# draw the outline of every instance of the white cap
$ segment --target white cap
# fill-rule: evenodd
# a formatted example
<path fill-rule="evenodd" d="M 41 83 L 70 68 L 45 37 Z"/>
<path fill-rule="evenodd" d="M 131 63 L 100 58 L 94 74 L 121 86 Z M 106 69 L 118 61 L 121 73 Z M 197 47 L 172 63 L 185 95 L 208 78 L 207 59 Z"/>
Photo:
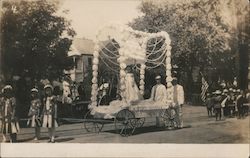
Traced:
<path fill-rule="evenodd" d="M 216 94 L 221 94 L 221 91 L 219 90 L 217 90 L 213 93 Z"/>
<path fill-rule="evenodd" d="M 11 85 L 7 85 L 2 89 L 8 89 L 12 90 L 13 89 Z"/>
<path fill-rule="evenodd" d="M 224 88 L 223 93 L 228 93 L 229 92 L 226 88 L 225 90 Z"/>
<path fill-rule="evenodd" d="M 155 77 L 156 80 L 161 79 L 161 76 L 159 75 Z"/>
<path fill-rule="evenodd" d="M 49 84 L 48 84 L 44 86 L 44 89 L 49 88 L 52 90 L 53 90 L 53 86 Z"/>
<path fill-rule="evenodd" d="M 31 92 L 37 92 L 38 94 L 38 89 L 37 88 L 33 88 L 32 87 Z"/>
<path fill-rule="evenodd" d="M 10 89 L 8 90 L 13 90 L 12 86 L 11 85 L 7 85 L 3 87 L 2 92 L 2 94 L 5 90 Z"/>

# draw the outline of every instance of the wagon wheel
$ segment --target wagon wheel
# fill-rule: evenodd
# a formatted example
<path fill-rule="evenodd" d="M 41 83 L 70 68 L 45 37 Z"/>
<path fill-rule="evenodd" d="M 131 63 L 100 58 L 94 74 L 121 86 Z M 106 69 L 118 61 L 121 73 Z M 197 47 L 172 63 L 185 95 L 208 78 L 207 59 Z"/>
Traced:
<path fill-rule="evenodd" d="M 102 128 L 103 128 L 104 124 L 101 123 L 94 119 L 93 115 L 91 115 L 91 111 L 88 111 L 84 117 L 84 128 L 85 128 L 87 132 L 97 133 L 101 132 Z"/>
<path fill-rule="evenodd" d="M 128 110 L 128 109 L 124 109 L 120 111 L 116 114 L 115 121 L 115 128 L 117 132 L 119 132 L 120 135 L 124 136 L 128 136 L 132 134 L 136 127 L 131 124 L 131 120 L 134 119 L 135 119 L 135 117 L 134 113 Z"/>
<path fill-rule="evenodd" d="M 170 128 L 175 128 L 177 123 L 176 121 L 177 117 L 177 114 L 175 109 L 174 108 L 171 108 L 167 109 L 163 111 L 161 116 L 165 123 L 165 125 L 166 127 L 172 129 Z"/>

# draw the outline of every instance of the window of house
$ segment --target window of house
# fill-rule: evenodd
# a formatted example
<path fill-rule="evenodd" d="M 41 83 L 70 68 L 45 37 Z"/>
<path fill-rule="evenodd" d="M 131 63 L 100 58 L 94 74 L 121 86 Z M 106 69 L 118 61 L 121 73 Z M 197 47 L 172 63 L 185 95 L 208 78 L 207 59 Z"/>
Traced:
<path fill-rule="evenodd" d="M 88 66 L 92 66 L 92 58 L 90 57 L 88 57 Z"/>

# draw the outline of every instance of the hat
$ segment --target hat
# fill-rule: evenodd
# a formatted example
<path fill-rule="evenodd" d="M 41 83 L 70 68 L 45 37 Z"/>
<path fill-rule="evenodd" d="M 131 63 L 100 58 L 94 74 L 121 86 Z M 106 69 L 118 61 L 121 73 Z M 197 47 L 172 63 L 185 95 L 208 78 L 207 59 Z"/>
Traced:
<path fill-rule="evenodd" d="M 44 86 L 44 89 L 51 88 L 49 89 L 53 90 L 53 86 L 49 84 L 48 84 Z"/>
<path fill-rule="evenodd" d="M 157 80 L 161 79 L 161 76 L 159 75 L 154 78 Z"/>
<path fill-rule="evenodd" d="M 226 88 L 225 90 L 224 88 L 223 93 L 228 93 L 229 92 Z"/>
<path fill-rule="evenodd" d="M 13 89 L 11 85 L 7 85 L 3 87 L 2 92 L 3 93 L 8 89 L 9 90 L 13 90 Z"/>
<path fill-rule="evenodd" d="M 233 91 L 233 88 L 229 88 L 229 91 Z"/>
<path fill-rule="evenodd" d="M 6 90 L 4 89 L 8 89 L 12 90 L 13 89 L 11 85 L 6 85 L 6 87 L 5 85 L 3 89 Z"/>
<path fill-rule="evenodd" d="M 240 92 L 240 89 L 237 89 L 236 92 Z"/>
<path fill-rule="evenodd" d="M 216 91 L 213 93 L 218 95 L 222 93 L 221 92 L 220 90 L 216 90 Z"/>
<path fill-rule="evenodd" d="M 37 88 L 33 88 L 32 87 L 31 92 L 37 92 L 38 93 L 39 92 Z"/>

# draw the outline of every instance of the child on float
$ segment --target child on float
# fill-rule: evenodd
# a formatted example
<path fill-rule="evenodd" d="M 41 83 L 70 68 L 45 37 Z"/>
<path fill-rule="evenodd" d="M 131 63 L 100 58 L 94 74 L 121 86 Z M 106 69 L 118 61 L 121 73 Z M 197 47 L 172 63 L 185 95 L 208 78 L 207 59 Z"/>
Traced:
<path fill-rule="evenodd" d="M 13 90 L 12 86 L 8 85 L 6 85 L 2 90 L 2 96 L 0 99 L 0 103 L 2 119 L 1 131 L 2 131 L 3 138 L 2 142 L 7 142 L 7 136 L 9 135 L 10 142 L 12 143 L 17 141 L 17 134 L 20 130 L 19 125 L 17 121 L 16 114 L 16 100 L 14 96 L 13 95 Z"/>
<path fill-rule="evenodd" d="M 45 91 L 45 97 L 43 101 L 44 108 L 43 109 L 43 125 L 41 126 L 48 128 L 49 140 L 49 142 L 54 143 L 55 141 L 55 130 L 58 125 L 56 120 L 57 116 L 57 103 L 56 98 L 53 94 L 53 89 L 52 85 L 48 84 L 49 85 L 45 85 L 44 89 Z"/>
<path fill-rule="evenodd" d="M 40 132 L 41 122 L 40 117 L 41 111 L 40 113 L 42 103 L 41 102 L 40 98 L 39 97 L 39 93 L 38 89 L 34 88 L 32 89 L 31 90 L 31 103 L 28 115 L 30 118 L 27 123 L 28 125 L 29 126 L 34 128 L 35 130 L 35 136 L 34 140 L 38 140 L 40 137 Z"/>

